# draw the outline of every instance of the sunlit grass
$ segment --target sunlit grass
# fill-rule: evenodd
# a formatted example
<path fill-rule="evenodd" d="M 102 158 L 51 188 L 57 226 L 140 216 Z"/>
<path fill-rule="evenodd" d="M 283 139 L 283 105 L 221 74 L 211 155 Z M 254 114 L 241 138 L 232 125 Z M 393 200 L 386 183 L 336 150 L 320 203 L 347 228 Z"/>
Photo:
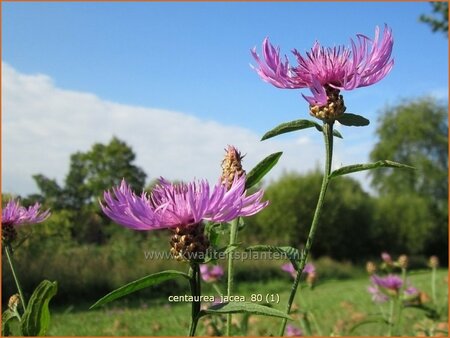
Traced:
<path fill-rule="evenodd" d="M 190 318 L 190 305 L 186 303 L 170 304 L 166 298 L 144 300 L 130 296 L 127 301 L 118 301 L 96 310 L 88 310 L 89 304 L 70 306 L 53 311 L 51 328 L 49 335 L 67 336 L 74 335 L 110 335 L 123 336 L 130 335 L 137 336 L 141 335 L 182 336 L 187 334 Z M 380 311 L 379 307 L 373 304 L 366 289 L 369 284 L 368 277 L 362 277 L 344 281 L 330 280 L 321 282 L 312 290 L 306 287 L 299 290 L 295 303 L 298 309 L 293 315 L 292 325 L 300 326 L 300 312 L 306 311 L 313 335 L 343 334 L 360 321 L 366 319 Z M 245 296 L 249 301 L 252 294 L 279 294 L 281 302 L 273 306 L 284 310 L 290 286 L 290 281 L 287 274 L 286 279 L 268 282 L 252 283 L 240 283 L 236 294 Z M 261 316 L 250 316 L 247 335 L 276 335 L 280 320 Z M 413 324 L 424 318 L 424 312 L 414 309 L 404 309 L 403 335 L 414 335 Z M 420 271 L 409 276 L 412 284 L 429 295 L 431 294 L 430 275 L 428 271 Z M 380 324 L 368 324 L 358 328 L 351 334 L 358 335 L 385 335 L 388 329 Z M 439 270 L 438 275 L 438 300 L 443 304 L 447 304 L 447 270 Z M 209 318 L 202 318 L 197 333 L 198 335 L 212 334 L 204 324 L 209 322 Z M 236 315 L 235 333 L 240 334 L 238 327 L 242 325 L 242 315 Z M 214 294 L 214 290 L 208 286 L 203 289 L 205 294 Z M 445 317 L 441 321 L 448 321 Z"/>

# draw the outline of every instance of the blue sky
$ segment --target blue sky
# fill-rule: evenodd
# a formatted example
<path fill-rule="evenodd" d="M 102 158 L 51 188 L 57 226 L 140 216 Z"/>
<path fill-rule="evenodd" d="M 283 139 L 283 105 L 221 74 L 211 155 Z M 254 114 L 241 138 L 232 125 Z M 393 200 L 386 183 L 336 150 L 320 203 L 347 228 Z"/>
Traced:
<path fill-rule="evenodd" d="M 163 139 L 167 136 L 152 129 L 152 119 L 130 108 L 154 109 L 169 117 L 171 112 L 179 113 L 173 123 L 186 118 L 212 128 L 236 128 L 245 134 L 245 152 L 253 151 L 252 141 L 279 123 L 300 118 L 308 118 L 307 107 L 298 90 L 281 90 L 261 81 L 248 65 L 253 62 L 249 51 L 254 45 L 260 50 L 262 40 L 267 36 L 287 54 L 294 48 L 304 53 L 317 39 L 324 45 L 348 44 L 350 38 L 359 32 L 372 37 L 376 25 L 388 24 L 394 32 L 394 69 L 386 78 L 373 86 L 344 93 L 348 111 L 366 115 L 373 123 L 365 129 L 352 128 L 341 129 L 345 139 L 337 148 L 337 164 L 365 160 L 374 142 L 377 113 L 388 104 L 395 104 L 400 99 L 431 94 L 446 101 L 448 96 L 448 39 L 441 33 L 433 34 L 428 26 L 417 21 L 421 13 L 431 13 L 431 5 L 422 2 L 330 3 L 152 3 L 26 3 L 2 3 L 2 50 L 4 95 L 2 124 L 6 131 L 3 137 L 3 190 L 18 193 L 26 193 L 36 190 L 30 177 L 36 171 L 62 180 L 67 171 L 70 152 L 88 149 L 93 142 L 104 141 L 113 133 L 138 149 L 138 162 L 151 177 L 163 175 L 166 170 L 172 178 L 182 175 L 214 177 L 213 169 L 197 174 L 193 171 L 167 169 L 180 154 L 180 143 L 190 143 L 182 137 L 183 129 L 173 130 L 173 144 Z M 302 134 L 284 136 L 279 143 L 269 143 L 266 148 L 276 151 L 277 146 L 288 147 L 297 158 L 285 159 L 279 170 L 292 170 L 300 162 L 314 162 L 309 165 L 299 165 L 299 170 L 307 170 L 317 165 L 322 156 L 302 159 L 302 145 L 307 146 L 313 154 L 320 153 L 320 134 L 309 131 Z M 80 105 L 80 113 L 72 108 L 45 117 L 45 113 L 60 105 L 45 107 L 46 101 L 31 102 L 30 83 L 36 86 L 33 93 L 48 88 L 41 95 L 80 95 L 88 101 Z M 93 108 L 89 116 L 88 97 L 104 103 L 119 104 L 134 123 L 122 127 L 114 120 L 103 123 L 108 117 L 107 110 L 97 111 Z M 66 147 L 51 139 L 57 124 L 72 123 L 66 119 L 69 112 L 83 116 L 84 126 L 71 126 L 80 129 L 78 140 L 75 130 Z M 161 166 L 155 167 L 146 159 L 151 148 L 173 153 L 160 158 Z M 54 168 L 38 161 L 42 149 L 60 154 L 53 159 L 60 164 Z M 32 154 L 19 139 L 18 133 L 41 148 Z M 193 153 L 202 140 L 198 139 L 182 150 Z M 259 144 L 251 164 L 264 155 Z M 34 125 L 23 127 L 30 118 L 34 119 Z M 224 135 L 222 148 L 229 143 Z M 299 144 L 295 150 L 287 142 Z M 108 122 L 111 126 L 109 131 L 104 130 Z M 15 102 L 20 92 L 21 103 Z M 178 167 L 186 168 L 183 161 Z"/>

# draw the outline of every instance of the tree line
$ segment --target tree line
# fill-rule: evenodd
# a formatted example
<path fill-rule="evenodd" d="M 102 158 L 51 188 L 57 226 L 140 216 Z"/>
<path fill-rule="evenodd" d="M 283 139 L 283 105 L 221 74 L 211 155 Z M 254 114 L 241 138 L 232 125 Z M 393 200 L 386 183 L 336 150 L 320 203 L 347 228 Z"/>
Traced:
<path fill-rule="evenodd" d="M 388 159 L 415 166 L 415 170 L 402 170 L 380 169 L 371 172 L 371 183 L 376 194 L 371 195 L 364 191 L 358 181 L 350 177 L 344 177 L 334 181 L 326 198 L 313 255 L 317 257 L 326 255 L 343 260 L 359 260 L 376 255 L 382 250 L 415 255 L 439 255 L 443 262 L 447 261 L 448 243 L 448 134 L 447 106 L 431 98 L 421 98 L 415 100 L 405 101 L 384 109 L 380 115 L 376 132 L 378 140 L 370 154 L 371 160 Z M 46 207 L 51 208 L 57 222 L 61 224 L 60 230 L 74 243 L 104 245 L 114 235 L 116 239 L 129 230 L 114 226 L 101 214 L 97 199 L 102 196 L 104 190 L 119 184 L 124 177 L 135 191 L 150 190 L 154 181 L 145 186 L 147 176 L 143 169 L 135 165 L 135 152 L 123 141 L 115 137 L 107 144 L 94 144 L 89 151 L 71 154 L 69 170 L 62 185 L 41 173 L 33 176 L 40 193 L 22 197 L 24 205 L 39 201 Z M 290 245 L 299 247 L 305 242 L 319 192 L 321 173 L 314 171 L 306 174 L 286 173 L 277 180 L 266 185 L 266 198 L 272 202 L 269 208 L 254 217 L 248 219 L 242 237 L 246 244 L 258 243 Z M 148 234 L 138 233 L 141 239 Z"/>

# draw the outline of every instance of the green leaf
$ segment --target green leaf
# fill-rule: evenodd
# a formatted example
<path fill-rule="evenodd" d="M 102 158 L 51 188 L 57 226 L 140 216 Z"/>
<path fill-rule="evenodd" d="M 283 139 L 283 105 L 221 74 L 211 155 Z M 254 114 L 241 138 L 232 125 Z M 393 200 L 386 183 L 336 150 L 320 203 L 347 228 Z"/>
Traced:
<path fill-rule="evenodd" d="M 340 132 L 334 129 L 333 130 L 333 135 L 336 137 L 343 139 L 343 137 Z"/>
<path fill-rule="evenodd" d="M 23 316 L 22 315 L 21 327 L 23 335 L 28 336 L 41 336 L 45 335 L 50 323 L 50 312 L 48 306 L 51 299 L 57 292 L 57 282 L 51 282 L 47 280 L 43 280 L 38 286 L 33 293 L 30 299 L 25 312 Z"/>
<path fill-rule="evenodd" d="M 1 333 L 2 331 L 2 336 L 7 336 L 11 335 L 10 325 L 10 321 L 14 319 L 20 320 L 20 318 L 17 313 L 17 312 L 12 311 L 11 309 L 8 309 L 4 311 L 2 315 L 2 326 Z"/>
<path fill-rule="evenodd" d="M 296 270 L 298 269 L 298 263 L 301 257 L 299 252 L 298 249 L 288 246 L 284 246 L 280 247 L 268 245 L 255 245 L 246 248 L 245 251 L 253 251 L 274 252 L 279 253 L 286 256 L 293 265 Z"/>
<path fill-rule="evenodd" d="M 278 125 L 278 126 L 264 134 L 261 140 L 262 141 L 276 136 L 282 134 L 303 129 L 314 127 L 319 127 L 321 131 L 321 127 L 317 122 L 309 120 L 305 120 L 301 119 L 302 120 L 296 120 Z"/>
<path fill-rule="evenodd" d="M 329 177 L 330 179 L 335 177 L 352 173 L 361 171 L 374 169 L 383 167 L 398 168 L 411 169 L 415 169 L 414 167 L 396 162 L 391 161 L 387 160 L 381 160 L 373 163 L 363 164 L 358 164 L 342 167 L 332 172 Z"/>
<path fill-rule="evenodd" d="M 155 285 L 181 276 L 189 279 L 189 276 L 185 273 L 179 271 L 173 270 L 168 270 L 149 275 L 129 283 L 111 292 L 100 299 L 94 304 L 89 309 L 93 309 L 100 306 L 127 295 L 147 287 Z"/>
<path fill-rule="evenodd" d="M 203 310 L 199 313 L 199 317 L 207 315 L 227 314 L 240 313 L 247 313 L 252 314 L 269 316 L 281 318 L 292 319 L 289 315 L 279 310 L 269 307 L 250 302 L 228 302 L 214 305 L 205 310 Z"/>
<path fill-rule="evenodd" d="M 261 161 L 247 174 L 246 179 L 246 189 L 250 188 L 259 182 L 275 165 L 278 161 L 282 154 L 282 152 L 277 152 L 268 156 Z"/>
<path fill-rule="evenodd" d="M 369 125 L 370 121 L 364 117 L 360 115 L 349 113 L 344 113 L 344 114 L 340 116 L 337 120 L 339 122 L 343 125 L 348 126 L 364 126 Z"/>

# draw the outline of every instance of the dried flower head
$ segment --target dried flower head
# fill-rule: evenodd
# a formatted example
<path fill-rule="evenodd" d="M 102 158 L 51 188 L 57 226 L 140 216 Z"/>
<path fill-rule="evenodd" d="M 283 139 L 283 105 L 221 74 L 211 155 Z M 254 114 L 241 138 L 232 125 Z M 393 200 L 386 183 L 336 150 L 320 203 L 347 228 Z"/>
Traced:
<path fill-rule="evenodd" d="M 311 50 L 304 55 L 294 49 L 293 53 L 297 60 L 298 66 L 291 66 L 286 56 L 282 59 L 279 47 L 275 48 L 267 38 L 263 41 L 262 50 L 262 60 L 256 52 L 256 48 L 252 49 L 252 54 L 257 64 L 256 71 L 263 80 L 279 88 L 290 89 L 309 88 L 314 96 L 302 96 L 310 103 L 311 114 L 321 119 L 332 119 L 336 118 L 345 111 L 343 99 L 339 94 L 340 90 L 349 90 L 374 84 L 384 78 L 392 69 L 394 62 L 391 56 L 394 42 L 391 29 L 385 25 L 382 39 L 380 36 L 380 28 L 376 27 L 374 40 L 362 34 L 357 34 L 357 42 L 350 40 L 351 46 L 323 47 L 316 41 Z"/>

